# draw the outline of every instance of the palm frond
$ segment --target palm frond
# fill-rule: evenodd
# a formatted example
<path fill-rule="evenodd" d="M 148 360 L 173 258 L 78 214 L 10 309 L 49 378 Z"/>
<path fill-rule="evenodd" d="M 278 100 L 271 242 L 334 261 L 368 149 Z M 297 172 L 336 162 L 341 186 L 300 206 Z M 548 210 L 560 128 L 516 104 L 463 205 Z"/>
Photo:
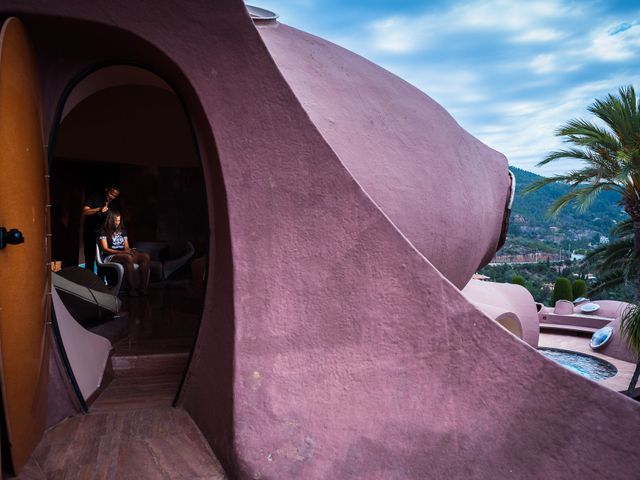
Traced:
<path fill-rule="evenodd" d="M 611 131 L 607 130 L 592 122 L 581 119 L 572 119 L 563 126 L 556 130 L 556 135 L 563 137 L 565 142 L 588 147 L 595 147 L 614 152 L 620 149 L 621 146 L 618 138 Z"/>
<path fill-rule="evenodd" d="M 573 159 L 589 161 L 589 157 L 590 153 L 583 149 L 574 148 L 570 148 L 552 152 L 535 166 L 542 166 L 547 164 L 553 161 L 561 159 Z"/>
<path fill-rule="evenodd" d="M 554 201 L 550 206 L 548 210 L 549 215 L 553 217 L 557 214 L 570 203 L 576 203 L 576 208 L 580 211 L 584 211 L 589 208 L 593 202 L 602 191 L 612 189 L 611 185 L 607 183 L 597 183 L 593 184 L 589 184 L 579 187 L 575 186 L 565 194 Z"/>
<path fill-rule="evenodd" d="M 587 109 L 606 124 L 616 134 L 622 146 L 633 144 L 640 126 L 640 121 L 638 113 L 638 104 L 634 89 L 632 85 L 620 88 L 617 95 L 609 94 L 603 99 L 597 100 Z"/>
<path fill-rule="evenodd" d="M 539 190 L 547 185 L 555 183 L 559 181 L 564 181 L 557 179 L 563 176 L 555 176 L 553 177 L 543 177 L 533 182 L 526 186 L 523 190 L 523 194 L 526 195 L 534 192 Z"/>
<path fill-rule="evenodd" d="M 634 248 L 634 239 L 632 234 L 630 235 L 625 235 L 617 241 L 602 246 L 588 253 L 583 261 L 584 263 L 589 265 L 598 276 L 598 283 L 590 288 L 590 294 L 599 293 L 614 287 L 631 282 L 640 277 L 640 253 L 636 252 Z M 633 230 L 632 221 L 625 221 L 620 224 L 618 231 L 623 232 L 629 230 L 629 224 Z"/>
<path fill-rule="evenodd" d="M 626 177 L 621 179 L 619 173 L 622 166 L 614 155 L 610 155 L 606 152 L 602 153 L 591 151 L 587 149 L 574 148 L 570 148 L 552 152 L 544 159 L 537 164 L 537 166 L 542 166 L 559 159 L 568 160 L 581 160 L 585 166 L 581 170 L 576 170 L 565 175 L 553 177 L 556 181 L 560 181 L 570 184 L 577 184 L 586 181 L 605 180 L 617 187 L 625 181 Z"/>
<path fill-rule="evenodd" d="M 525 188 L 524 194 L 532 193 L 554 182 L 560 182 L 570 185 L 570 191 L 555 201 L 549 208 L 549 215 L 555 215 L 570 203 L 576 203 L 578 210 L 585 210 L 591 205 L 601 191 L 612 190 L 620 193 L 629 211 L 637 211 L 640 204 L 640 105 L 633 86 L 620 87 L 616 94 L 609 94 L 602 99 L 598 99 L 587 109 L 605 125 L 582 119 L 572 119 L 556 131 L 556 135 L 561 137 L 570 147 L 549 153 L 537 166 L 543 166 L 558 160 L 580 160 L 582 167 L 566 174 L 538 180 Z"/>
<path fill-rule="evenodd" d="M 599 282 L 587 290 L 588 295 L 595 295 L 604 292 L 608 290 L 619 286 L 625 284 L 625 280 L 622 273 L 617 274 L 613 271 L 610 276 L 605 278 L 600 278 Z"/>
<path fill-rule="evenodd" d="M 629 218 L 628 218 L 616 224 L 611 230 L 611 235 L 618 238 L 628 237 L 626 236 L 632 237 L 634 233 L 633 221 Z"/>
<path fill-rule="evenodd" d="M 620 327 L 621 332 L 627 343 L 631 349 L 640 354 L 640 307 L 633 305 L 626 309 L 621 318 Z"/>
<path fill-rule="evenodd" d="M 590 265 L 596 270 L 602 273 L 611 269 L 617 269 L 620 263 L 626 263 L 630 258 L 630 253 L 633 249 L 633 243 L 625 239 L 602 246 L 590 252 L 585 256 L 584 261 Z"/>

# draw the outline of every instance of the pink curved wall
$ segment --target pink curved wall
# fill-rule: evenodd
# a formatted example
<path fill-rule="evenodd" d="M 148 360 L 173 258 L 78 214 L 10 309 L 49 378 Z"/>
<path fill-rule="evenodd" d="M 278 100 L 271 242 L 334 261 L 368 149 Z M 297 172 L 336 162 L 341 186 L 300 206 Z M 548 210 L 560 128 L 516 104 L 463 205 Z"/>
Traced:
<path fill-rule="evenodd" d="M 592 313 L 597 316 L 608 317 L 613 319 L 618 318 L 623 314 L 625 310 L 630 304 L 623 302 L 612 300 L 594 300 L 593 303 L 599 304 L 600 308 L 596 311 Z M 580 307 L 586 303 L 581 303 L 581 304 L 574 306 L 574 313 L 582 314 L 587 316 L 590 314 L 584 314 Z"/>
<path fill-rule="evenodd" d="M 281 24 L 267 24 L 258 30 L 278 68 L 315 126 L 347 170 L 377 205 L 424 256 L 458 288 L 464 287 L 473 273 L 490 261 L 494 254 L 499 239 L 504 210 L 510 191 L 506 157 L 483 144 L 463 130 L 443 108 L 415 87 L 359 56 L 322 39 Z M 465 207 L 451 210 L 452 205 Z"/>
<path fill-rule="evenodd" d="M 633 351 L 628 345 L 620 330 L 620 318 L 617 318 L 608 325 L 613 329 L 613 333 L 612 337 L 607 344 L 597 350 L 599 353 L 625 361 L 633 363 L 638 363 L 638 354 L 633 352 Z"/>
<path fill-rule="evenodd" d="M 539 337 L 539 321 L 535 301 L 527 289 L 519 285 L 482 281 L 471 279 L 461 292 L 465 297 L 491 318 L 498 320 L 500 316 L 508 312 L 516 316 L 522 328 L 522 339 L 533 348 L 537 348 Z M 493 307 L 485 310 L 484 306 Z"/>
<path fill-rule="evenodd" d="M 611 300 L 594 300 L 593 303 L 597 303 L 601 308 L 591 314 L 582 312 L 580 307 L 587 302 L 583 302 L 573 307 L 573 314 L 568 315 L 556 314 L 554 307 L 543 307 L 538 314 L 541 322 L 546 322 L 554 324 L 579 326 L 599 329 L 605 326 L 610 326 L 613 330 L 613 335 L 607 344 L 597 350 L 597 352 L 614 358 L 633 363 L 638 362 L 638 356 L 628 345 L 620 330 L 621 317 L 630 304 L 623 302 Z"/>
<path fill-rule="evenodd" d="M 608 300 L 594 300 L 601 308 L 595 313 L 600 316 L 610 317 L 614 320 L 608 325 L 613 329 L 613 335 L 610 341 L 604 346 L 597 350 L 600 353 L 629 362 L 636 363 L 638 360 L 638 356 L 628 345 L 620 330 L 621 317 L 630 304 L 623 302 Z M 577 314 L 579 311 L 579 306 L 575 308 Z"/>
<path fill-rule="evenodd" d="M 640 455 L 633 447 L 640 422 L 640 407 L 632 401 L 561 368 L 516 339 L 473 307 L 454 285 L 422 255 L 372 199 L 372 195 L 318 128 L 278 69 L 240 0 L 171 2 L 58 2 L 6 0 L 0 10 L 48 13 L 110 25 L 118 29 L 72 21 L 62 30 L 52 19 L 33 17 L 30 23 L 45 71 L 48 119 L 69 77 L 91 61 L 119 56 L 143 61 L 163 73 L 185 98 L 201 148 L 215 234 L 203 323 L 181 399 L 232 477 L 273 479 L 378 478 L 634 478 Z M 507 193 L 506 166 L 496 166 L 493 153 L 479 147 L 477 162 L 485 163 L 503 200 Z M 495 228 L 472 233 L 456 223 L 444 224 L 451 238 L 467 235 L 486 249 Z M 469 206 L 444 197 L 441 205 L 453 218 Z M 66 46 L 64 62 L 56 62 L 56 48 Z M 592 428 L 606 410 L 608 422 L 599 429 Z M 449 256 L 445 246 L 433 259 Z M 455 189 L 459 178 L 445 176 Z M 410 192 L 397 192 L 401 204 Z M 425 96 L 424 108 L 433 108 Z"/>

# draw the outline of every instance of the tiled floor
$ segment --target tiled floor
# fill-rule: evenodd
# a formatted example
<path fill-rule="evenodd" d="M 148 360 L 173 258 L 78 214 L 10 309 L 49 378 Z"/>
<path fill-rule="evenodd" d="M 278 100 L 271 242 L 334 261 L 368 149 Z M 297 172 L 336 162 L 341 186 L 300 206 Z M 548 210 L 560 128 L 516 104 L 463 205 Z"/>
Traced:
<path fill-rule="evenodd" d="M 111 330 L 119 337 L 110 339 L 114 342 L 113 371 L 114 377 L 90 407 L 90 413 L 67 419 L 47 432 L 18 479 L 113 479 L 118 480 L 137 479 L 226 479 L 222 469 L 199 430 L 186 412 L 171 406 L 179 385 L 198 326 L 199 316 L 199 299 L 192 294 L 187 285 L 179 283 L 152 286 L 149 297 L 124 298 L 124 308 L 128 313 L 127 324 Z"/>

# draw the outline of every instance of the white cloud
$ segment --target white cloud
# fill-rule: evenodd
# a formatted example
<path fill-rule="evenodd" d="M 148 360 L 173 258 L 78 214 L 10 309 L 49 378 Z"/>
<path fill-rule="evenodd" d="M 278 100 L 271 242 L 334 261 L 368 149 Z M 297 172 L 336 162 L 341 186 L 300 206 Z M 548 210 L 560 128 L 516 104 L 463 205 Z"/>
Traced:
<path fill-rule="evenodd" d="M 333 40 L 387 68 L 421 89 L 447 109 L 464 128 L 490 146 L 504 153 L 514 165 L 545 174 L 558 173 L 577 166 L 571 162 L 555 162 L 541 169 L 534 166 L 549 153 L 562 146 L 561 140 L 553 134 L 556 129 L 571 118 L 590 118 L 586 108 L 597 98 L 616 91 L 619 86 L 631 83 L 640 84 L 640 21 L 640 11 L 619 13 L 622 9 L 601 0 L 574 1 L 552 0 L 517 2 L 510 0 L 454 0 L 449 3 L 424 2 L 424 10 L 408 14 L 403 2 L 383 6 L 377 2 L 368 6 L 363 15 L 357 16 L 357 5 L 344 8 L 359 21 L 353 22 L 338 21 L 340 27 L 333 31 L 294 0 L 263 0 L 288 3 L 289 8 L 297 11 L 302 28 Z M 309 22 L 322 26 L 317 30 L 308 28 Z M 376 9 L 387 11 L 376 18 Z M 289 23 L 290 17 L 283 14 L 283 22 Z M 317 8 L 326 8 L 316 1 Z"/>
<path fill-rule="evenodd" d="M 556 70 L 556 57 L 552 54 L 540 54 L 535 57 L 530 63 L 530 67 L 535 73 L 542 74 L 553 72 Z"/>
<path fill-rule="evenodd" d="M 504 153 L 513 165 L 546 174 L 559 173 L 578 166 L 575 162 L 567 161 L 553 162 L 543 168 L 535 168 L 536 164 L 552 151 L 564 147 L 561 139 L 555 135 L 555 131 L 568 120 L 576 118 L 594 119 L 585 109 L 597 98 L 601 98 L 608 93 L 615 92 L 618 86 L 630 83 L 627 77 L 614 76 L 609 78 L 576 86 L 570 86 L 552 97 L 537 101 L 514 101 L 495 104 L 488 113 L 492 120 L 483 119 L 479 124 L 477 119 L 470 119 L 464 125 L 468 130 L 486 144 Z"/>
<path fill-rule="evenodd" d="M 546 53 L 537 55 L 529 62 L 528 67 L 535 73 L 541 75 L 558 73 L 559 72 L 568 72 L 577 70 L 582 66 L 581 59 L 572 55 L 566 55 L 561 52 L 557 53 Z"/>
<path fill-rule="evenodd" d="M 505 40 L 514 45 L 538 44 L 546 46 L 546 51 L 539 52 L 532 58 L 519 60 L 537 75 L 547 75 L 578 70 L 591 61 L 622 62 L 637 57 L 640 49 L 640 28 L 632 28 L 637 22 L 622 22 L 621 18 L 602 18 L 594 27 L 593 19 L 596 14 L 587 3 L 583 6 L 569 5 L 554 1 L 516 3 L 505 0 L 491 0 L 456 4 L 443 11 L 415 16 L 399 15 L 390 16 L 371 23 L 366 28 L 367 40 L 362 40 L 360 51 L 371 50 L 393 54 L 406 54 L 434 50 L 462 37 L 468 38 L 475 32 L 485 32 L 494 36 L 503 35 Z M 590 24 L 590 30 L 584 31 L 585 24 Z"/>
<path fill-rule="evenodd" d="M 579 35 L 579 31 L 573 32 L 573 37 L 558 43 L 554 43 L 554 49 L 538 54 L 528 62 L 528 68 L 538 75 L 549 75 L 561 72 L 575 71 L 592 62 L 622 63 L 637 58 L 640 47 L 640 29 L 634 29 L 628 28 L 623 30 L 612 28 L 610 22 L 604 21 L 593 28 L 585 34 Z"/>
<path fill-rule="evenodd" d="M 405 17 L 393 16 L 373 23 L 369 26 L 371 33 L 374 47 L 380 50 L 395 53 L 407 53 L 420 49 L 424 49 L 430 35 L 428 22 L 424 21 L 425 17 L 417 19 L 410 19 Z"/>
<path fill-rule="evenodd" d="M 609 32 L 610 28 L 603 26 L 591 34 L 588 46 L 583 53 L 593 59 L 612 62 L 619 61 L 624 61 L 637 56 L 638 48 L 640 48 L 640 29 L 629 29 L 614 35 Z"/>
<path fill-rule="evenodd" d="M 493 0 L 491 1 L 478 1 L 465 4 L 459 4 L 452 9 L 449 15 L 457 20 L 461 26 L 471 28 L 513 31 L 520 31 L 528 29 L 540 23 L 559 18 L 565 18 L 571 11 L 560 2 L 554 1 L 517 2 L 506 0 Z"/>
<path fill-rule="evenodd" d="M 408 53 L 426 50 L 433 46 L 433 39 L 441 40 L 446 35 L 465 35 L 472 32 L 500 33 L 507 36 L 513 43 L 548 43 L 562 38 L 565 33 L 550 25 L 549 22 L 564 23 L 571 17 L 581 16 L 584 12 L 577 8 L 570 9 L 558 1 L 542 1 L 523 3 L 517 3 L 506 0 L 492 0 L 453 4 L 447 10 L 415 16 L 395 15 L 380 19 L 369 24 L 367 28 L 371 43 L 377 50 L 394 53 Z"/>
<path fill-rule="evenodd" d="M 391 69 L 399 72 L 399 76 L 406 79 L 415 86 L 439 102 L 443 99 L 447 99 L 447 108 L 452 111 L 469 107 L 470 103 L 488 102 L 489 97 L 485 89 L 483 76 L 469 70 L 448 68 L 444 75 L 441 69 L 433 68 L 422 68 L 404 72 L 402 68 L 394 68 L 392 65 Z"/>
<path fill-rule="evenodd" d="M 513 41 L 517 43 L 540 43 L 556 41 L 564 37 L 564 34 L 560 31 L 549 28 L 535 28 L 537 29 L 526 30 L 519 34 L 513 37 Z"/>

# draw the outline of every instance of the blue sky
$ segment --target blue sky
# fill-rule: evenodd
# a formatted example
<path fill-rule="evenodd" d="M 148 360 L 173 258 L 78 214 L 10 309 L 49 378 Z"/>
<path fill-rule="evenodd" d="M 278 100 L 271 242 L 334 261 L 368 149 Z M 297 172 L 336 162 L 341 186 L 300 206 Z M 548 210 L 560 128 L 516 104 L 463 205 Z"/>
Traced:
<path fill-rule="evenodd" d="M 640 1 L 560 1 L 552 0 L 521 2 L 500 0 L 464 1 L 355 0 L 343 2 L 327 0 L 254 0 L 247 3 L 277 12 L 281 22 L 332 41 L 365 57 L 410 82 L 444 106 L 465 129 L 490 146 L 505 154 L 512 165 L 545 175 L 567 171 L 578 166 L 568 161 L 556 162 L 541 169 L 534 166 L 549 152 L 563 145 L 553 132 L 569 119 L 577 117 L 591 118 L 586 109 L 595 99 L 616 91 L 620 86 L 632 84 L 640 92 Z"/>

